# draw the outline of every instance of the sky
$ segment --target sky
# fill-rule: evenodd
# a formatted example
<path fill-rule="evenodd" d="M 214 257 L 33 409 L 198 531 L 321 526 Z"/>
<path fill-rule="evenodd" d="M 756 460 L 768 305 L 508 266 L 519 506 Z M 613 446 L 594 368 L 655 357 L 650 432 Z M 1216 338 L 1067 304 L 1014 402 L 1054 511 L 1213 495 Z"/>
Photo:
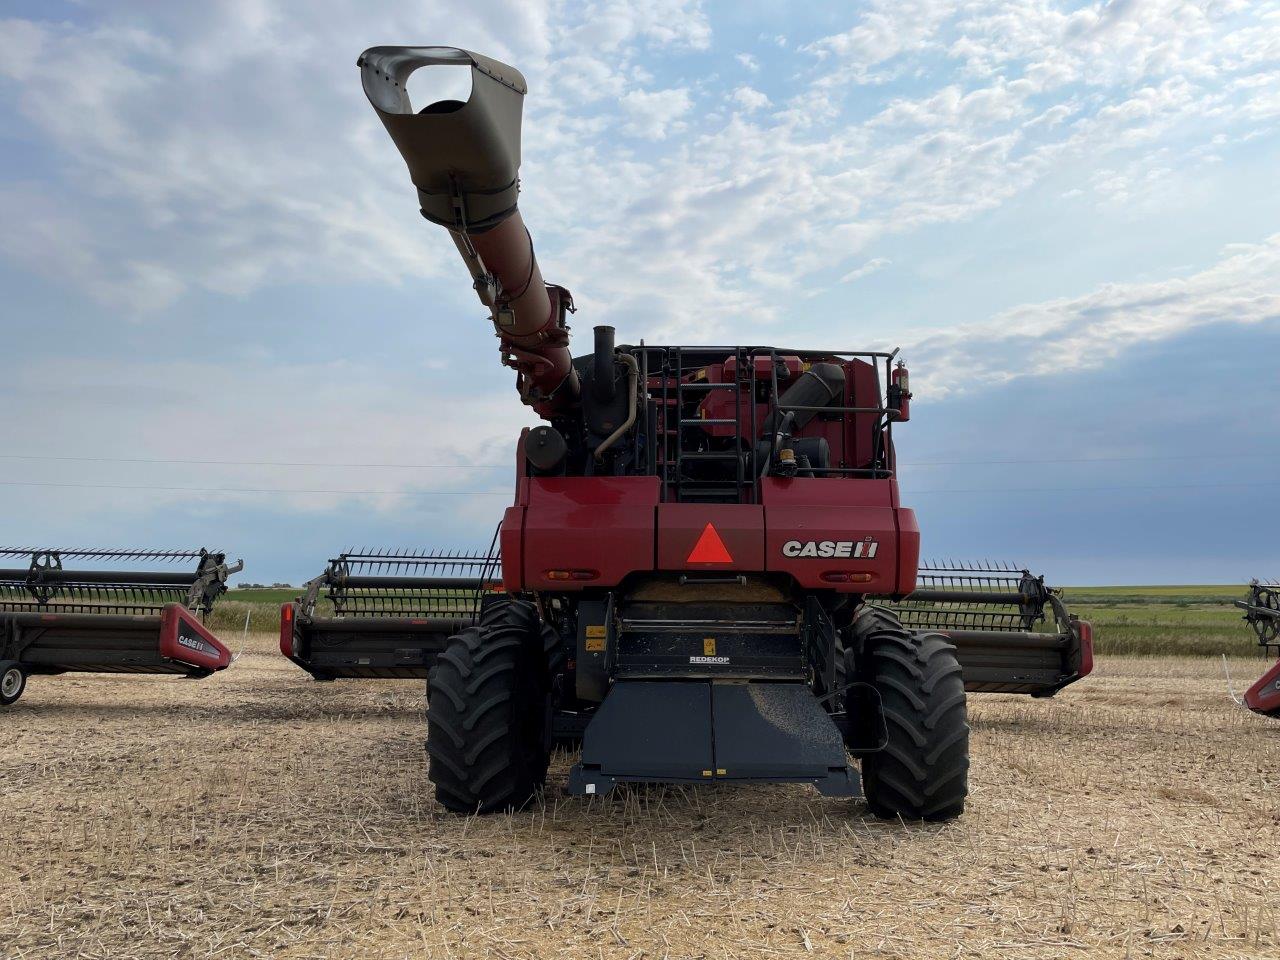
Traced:
<path fill-rule="evenodd" d="M 904 502 L 918 510 L 925 557 L 1027 564 L 1057 584 L 1235 582 L 1280 571 L 1280 2 L 1231 0 L 765 2 L 492 0 L 375 3 L 257 0 L 178 4 L 6 0 L 0 11 L 0 539 L 19 546 L 214 546 L 246 559 L 245 580 L 301 583 L 343 548 L 485 547 L 511 496 L 517 431 L 533 421 L 499 363 L 491 328 L 446 233 L 422 221 L 403 164 L 362 94 L 355 57 L 372 44 L 439 44 L 468 47 L 517 66 L 526 76 L 522 207 L 547 278 L 574 291 L 578 335 L 610 322 L 623 342 L 741 342 L 838 349 L 901 347 L 912 372 L 913 420 L 896 431 Z M 453 93 L 458 71 L 432 67 L 409 92 L 422 102 Z"/>

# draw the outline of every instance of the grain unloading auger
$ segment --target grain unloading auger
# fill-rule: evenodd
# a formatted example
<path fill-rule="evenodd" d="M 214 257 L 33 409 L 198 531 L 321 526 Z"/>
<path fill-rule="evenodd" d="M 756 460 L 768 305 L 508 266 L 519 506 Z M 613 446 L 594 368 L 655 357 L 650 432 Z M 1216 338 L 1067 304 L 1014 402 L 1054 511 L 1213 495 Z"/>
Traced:
<path fill-rule="evenodd" d="M 22 695 L 28 675 L 53 675 L 75 672 L 170 674 L 201 678 L 229 666 L 231 654 L 202 622 L 226 587 L 227 578 L 243 568 L 242 561 L 228 564 L 224 554 L 206 551 L 61 550 L 25 548 L 0 548 L 0 563 L 21 564 L 0 569 L 0 705 L 10 705 Z M 194 565 L 194 569 L 178 569 L 179 564 Z"/>
<path fill-rule="evenodd" d="M 1280 655 L 1280 582 L 1253 580 L 1250 585 L 1250 594 L 1247 600 L 1236 600 L 1235 605 L 1245 611 L 1244 619 L 1253 630 L 1260 646 L 1270 655 L 1272 648 Z M 1246 691 L 1244 698 L 1245 703 L 1253 712 L 1280 719 L 1280 659 Z"/>
<path fill-rule="evenodd" d="M 437 797 L 447 808 L 464 813 L 519 807 L 542 787 L 552 740 L 582 735 L 582 756 L 569 775 L 571 793 L 604 794 L 625 781 L 809 783 L 827 795 L 864 795 L 876 815 L 944 820 L 962 812 L 967 792 L 968 741 L 965 682 L 955 643 L 939 632 L 914 632 L 868 596 L 900 600 L 916 590 L 919 532 L 914 512 L 900 504 L 892 430 L 909 418 L 909 376 L 896 351 L 805 350 L 759 345 L 693 346 L 617 345 L 612 327 L 596 326 L 593 352 L 574 358 L 569 352 L 569 291 L 544 281 L 517 206 L 523 76 L 505 64 L 453 47 L 375 47 L 359 58 L 364 90 L 405 161 L 424 217 L 448 230 L 490 315 L 504 364 L 515 369 L 519 397 L 549 423 L 520 434 L 516 493 L 499 529 L 503 593 L 483 594 L 475 620 L 448 638 L 430 669 L 427 748 Z M 422 67 L 469 70 L 470 97 L 413 107 L 405 84 Z M 1008 671 L 1011 683 L 1025 683 L 1022 665 Z"/>

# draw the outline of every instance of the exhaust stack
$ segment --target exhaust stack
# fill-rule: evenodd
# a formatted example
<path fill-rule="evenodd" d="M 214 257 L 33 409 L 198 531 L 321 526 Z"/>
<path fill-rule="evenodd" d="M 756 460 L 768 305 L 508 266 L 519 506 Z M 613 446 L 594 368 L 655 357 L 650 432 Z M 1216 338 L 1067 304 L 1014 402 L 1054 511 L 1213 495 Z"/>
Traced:
<path fill-rule="evenodd" d="M 425 218 L 448 229 L 472 277 L 477 296 L 488 307 L 502 347 L 503 362 L 517 370 L 520 397 L 546 418 L 577 401 L 580 387 L 568 347 L 566 313 L 573 310 L 572 297 L 563 287 L 545 284 L 534 254 L 532 241 L 517 206 L 522 102 L 527 88 L 522 74 L 506 64 L 460 48 L 379 46 L 368 49 L 358 59 L 364 91 L 406 163 Z M 467 101 L 442 100 L 415 110 L 405 87 L 410 76 L 422 66 L 469 67 L 473 88 Z"/>

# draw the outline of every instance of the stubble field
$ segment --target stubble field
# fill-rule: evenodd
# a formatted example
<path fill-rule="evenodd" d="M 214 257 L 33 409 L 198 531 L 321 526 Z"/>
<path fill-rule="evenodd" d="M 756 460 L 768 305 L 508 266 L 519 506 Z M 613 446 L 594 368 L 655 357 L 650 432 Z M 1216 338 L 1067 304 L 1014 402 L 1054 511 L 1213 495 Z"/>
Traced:
<path fill-rule="evenodd" d="M 1047 701 L 975 697 L 971 809 L 956 823 L 930 826 L 877 822 L 858 801 L 824 800 L 799 787 L 639 789 L 587 803 L 561 793 L 570 757 L 557 755 L 544 804 L 517 815 L 462 820 L 443 813 L 426 788 L 421 686 L 410 682 L 315 683 L 272 651 L 273 637 L 259 635 L 233 669 L 202 682 L 102 676 L 34 678 L 24 699 L 0 717 L 6 734 L 0 793 L 0 955 L 7 958 L 602 957 L 1280 957 L 1280 724 L 1245 713 L 1228 701 L 1219 663 L 1208 659 L 1103 659 L 1095 676 Z M 1263 662 L 1244 658 L 1232 663 L 1235 677 L 1256 677 Z"/>

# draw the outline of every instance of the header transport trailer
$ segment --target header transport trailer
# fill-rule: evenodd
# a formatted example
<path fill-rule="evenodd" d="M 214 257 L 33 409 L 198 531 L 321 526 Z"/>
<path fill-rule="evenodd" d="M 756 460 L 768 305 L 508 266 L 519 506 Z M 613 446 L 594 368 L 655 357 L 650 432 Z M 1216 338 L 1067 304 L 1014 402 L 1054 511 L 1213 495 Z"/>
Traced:
<path fill-rule="evenodd" d="M 864 795 L 881 817 L 947 819 L 962 813 L 967 793 L 969 732 L 958 636 L 907 627 L 873 596 L 901 601 L 917 590 L 920 535 L 914 512 L 900 502 L 893 430 L 909 419 L 911 394 L 906 366 L 893 352 L 743 344 L 715 346 L 617 344 L 613 327 L 596 326 L 591 353 L 571 355 L 567 320 L 575 305 L 567 288 L 545 282 L 518 206 L 523 76 L 507 64 L 455 47 L 381 47 L 369 49 L 358 60 L 365 93 L 405 161 L 424 217 L 448 232 L 490 317 L 503 364 L 514 370 L 518 396 L 547 422 L 518 437 L 516 495 L 499 528 L 502 593 L 483 591 L 474 620 L 448 636 L 428 673 L 428 772 L 440 803 L 460 814 L 519 808 L 543 786 L 556 724 L 572 721 L 582 728 L 582 753 L 568 780 L 573 794 L 602 794 L 627 781 L 808 783 L 831 795 Z M 987 683 L 1047 692 L 1085 674 L 1087 629 L 1070 621 L 1065 639 L 1045 639 L 1028 631 L 988 631 Z M 469 71 L 470 97 L 414 106 L 405 83 L 421 68 Z M 1023 682 L 1028 646 L 1056 671 L 1049 684 Z M 367 620 L 359 625 L 367 644 L 378 628 Z"/>
<path fill-rule="evenodd" d="M 1250 585 L 1249 598 L 1235 601 L 1235 605 L 1245 611 L 1244 619 L 1252 629 L 1265 654 L 1275 653 L 1280 654 L 1280 582 L 1254 580 Z M 1280 658 L 1276 663 L 1245 692 L 1244 703 L 1252 710 L 1260 714 L 1280 719 Z"/>
<path fill-rule="evenodd" d="M 224 553 L 207 551 L 64 550 L 21 547 L 0 549 L 0 585 L 0 705 L 9 706 L 22 697 L 28 676 L 76 672 L 170 674 L 199 679 L 226 668 L 232 660 L 230 652 L 203 623 L 232 575 L 244 568 L 241 561 L 229 564 Z"/>

